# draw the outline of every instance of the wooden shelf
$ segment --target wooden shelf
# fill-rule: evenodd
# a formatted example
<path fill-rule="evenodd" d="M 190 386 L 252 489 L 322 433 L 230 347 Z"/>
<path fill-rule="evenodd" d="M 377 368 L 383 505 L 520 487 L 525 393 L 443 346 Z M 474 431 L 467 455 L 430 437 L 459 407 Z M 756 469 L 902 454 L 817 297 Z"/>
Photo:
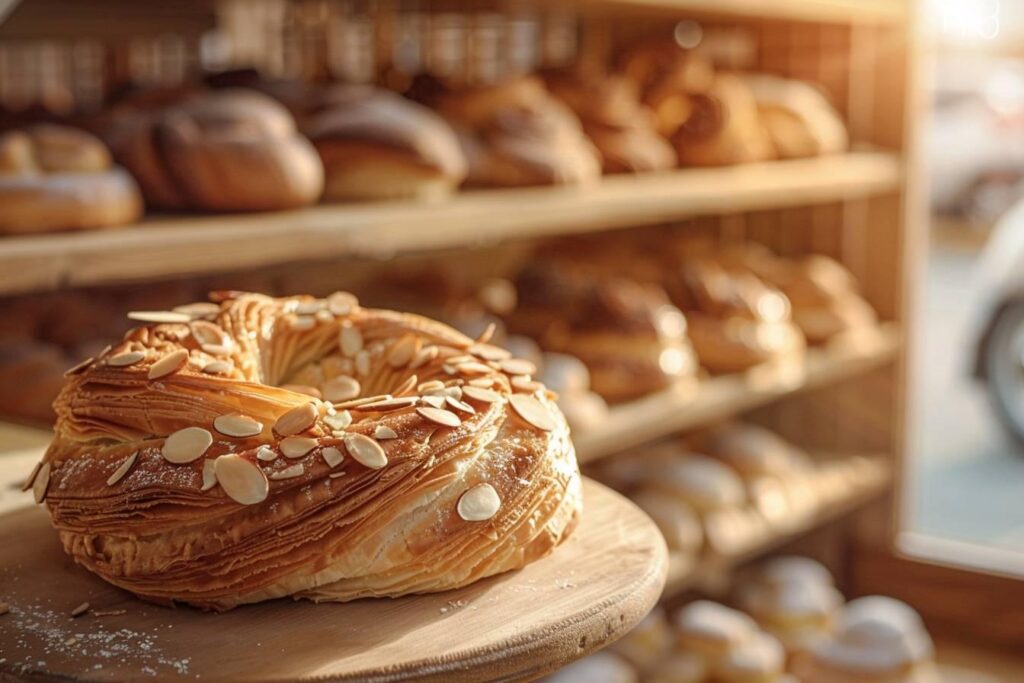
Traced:
<path fill-rule="evenodd" d="M 663 14 L 672 13 L 686 16 L 692 14 L 758 19 L 774 19 L 847 24 L 890 24 L 906 21 L 909 14 L 908 3 L 903 0 L 776 0 L 770 3 L 759 0 L 598 0 L 573 0 L 574 4 L 579 4 L 593 11 L 612 10 L 631 13 L 656 12 Z"/>
<path fill-rule="evenodd" d="M 577 188 L 536 188 L 464 192 L 442 203 L 397 202 L 355 205 L 321 205 L 298 211 L 236 215 L 160 216 L 121 230 L 0 238 L 0 294 L 151 280 L 230 271 L 298 261 L 346 256 L 387 258 L 397 253 L 492 244 L 503 240 L 576 233 L 665 222 L 695 215 L 797 206 L 862 197 L 898 189 L 903 168 L 897 156 L 879 152 L 862 152 L 803 160 L 784 161 L 716 169 L 688 169 L 659 174 L 609 177 L 592 186 Z"/>
<path fill-rule="evenodd" d="M 857 482 L 851 484 L 844 494 L 822 502 L 814 514 L 782 530 L 762 532 L 738 552 L 731 555 L 708 555 L 697 558 L 670 553 L 668 576 L 662 599 L 667 600 L 693 590 L 715 593 L 722 584 L 723 580 L 735 568 L 770 552 L 820 527 L 851 514 L 876 500 L 891 488 L 892 470 L 886 459 L 880 456 L 872 456 L 865 464 L 870 463 L 871 469 L 862 469 Z"/>
<path fill-rule="evenodd" d="M 884 325 L 867 333 L 835 340 L 827 347 L 809 350 L 803 363 L 774 367 L 761 367 L 742 374 L 715 376 L 701 383 L 699 387 L 684 385 L 611 408 L 607 417 L 596 428 L 573 434 L 579 462 L 588 463 L 632 447 L 771 403 L 785 396 L 826 385 L 870 371 L 894 360 L 901 340 L 895 325 Z"/>

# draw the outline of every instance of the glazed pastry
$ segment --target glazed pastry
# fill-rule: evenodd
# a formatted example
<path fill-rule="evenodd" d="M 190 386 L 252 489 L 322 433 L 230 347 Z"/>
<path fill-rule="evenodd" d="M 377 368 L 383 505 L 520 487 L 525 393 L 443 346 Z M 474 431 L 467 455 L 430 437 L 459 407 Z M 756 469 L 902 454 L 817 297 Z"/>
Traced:
<path fill-rule="evenodd" d="M 620 61 L 620 71 L 624 77 L 636 84 L 642 101 L 654 114 L 657 132 L 669 139 L 694 115 L 700 100 L 704 99 L 714 83 L 715 73 L 710 61 L 698 53 L 681 49 L 674 39 L 660 40 L 646 39 L 627 51 Z"/>
<path fill-rule="evenodd" d="M 783 159 L 806 157 L 843 152 L 847 149 L 849 142 L 847 131 L 838 113 L 819 90 L 808 83 L 764 74 L 745 76 L 756 102 L 759 117 L 770 138 L 776 156 Z"/>
<path fill-rule="evenodd" d="M 933 664 L 933 644 L 916 612 L 901 602 L 880 596 L 873 596 L 850 601 L 842 616 L 835 635 L 817 643 L 805 659 L 801 660 L 797 671 L 804 679 L 822 683 L 936 683 L 939 679 Z"/>
<path fill-rule="evenodd" d="M 545 350 L 570 354 L 581 360 L 589 370 L 592 389 L 609 402 L 623 401 L 665 388 L 681 378 L 693 377 L 698 369 L 686 336 L 686 321 L 657 286 L 639 284 L 626 279 L 602 276 L 563 261 L 534 260 L 517 278 L 518 305 L 507 321 L 510 331 L 534 338 Z"/>
<path fill-rule="evenodd" d="M 476 342 L 444 325 L 413 315 L 360 307 L 353 296 L 275 298 L 222 291 L 213 302 L 131 315 L 143 323 L 103 355 L 74 369 L 56 404 L 55 438 L 33 478 L 36 500 L 45 502 L 68 555 L 112 584 L 159 603 L 181 602 L 216 610 L 284 596 L 329 601 L 443 591 L 519 567 L 549 553 L 574 528 L 580 509 L 581 484 L 567 425 L 545 388 L 513 391 L 512 382 L 527 368 L 501 348 Z"/>
<path fill-rule="evenodd" d="M 583 134 L 580 123 L 571 110 L 548 93 L 539 79 L 524 77 L 501 84 L 453 89 L 445 88 L 428 99 L 442 116 L 457 129 L 469 166 L 467 184 L 475 186 L 505 187 L 539 185 L 578 184 L 596 180 L 600 174 L 600 164 L 595 150 Z"/>
<path fill-rule="evenodd" d="M 700 517 L 687 505 L 682 503 L 677 496 L 655 489 L 641 489 L 631 495 L 632 501 L 646 513 L 655 523 L 664 537 L 670 551 L 695 556 L 700 550 L 704 540 Z"/>
<path fill-rule="evenodd" d="M 734 650 L 757 635 L 759 631 L 756 623 L 747 615 L 717 603 L 704 600 L 689 603 L 676 614 L 673 623 L 676 634 L 677 644 L 682 650 L 700 655 L 712 668 L 717 668 Z"/>
<path fill-rule="evenodd" d="M 113 165 L 109 151 L 98 138 L 81 130 L 50 124 L 38 124 L 22 130 L 13 130 L 0 135 L 0 233 L 22 233 L 109 228 L 134 222 L 141 216 L 142 202 L 137 185 L 123 169 Z"/>
<path fill-rule="evenodd" d="M 857 283 L 847 269 L 834 259 L 821 255 L 812 255 L 801 259 L 792 261 L 779 259 L 772 273 L 773 281 L 786 295 L 792 305 L 794 322 L 799 326 L 810 343 L 819 345 L 842 333 L 854 330 L 871 328 L 877 324 L 877 314 L 859 293 Z"/>
<path fill-rule="evenodd" d="M 604 652 L 598 652 L 570 664 L 544 679 L 548 683 L 638 683 L 640 679 L 630 665 L 612 653 Z"/>
<path fill-rule="evenodd" d="M 714 372 L 738 372 L 772 360 L 800 358 L 806 344 L 799 330 L 791 321 L 791 308 L 788 300 L 781 292 L 766 284 L 749 270 L 727 267 L 714 258 L 689 258 L 677 270 L 669 274 L 669 291 L 673 301 L 686 313 L 689 324 L 689 335 L 702 365 Z"/>
<path fill-rule="evenodd" d="M 824 566 L 808 558 L 796 557 L 783 557 L 769 561 L 742 583 L 739 598 L 741 607 L 758 621 L 762 628 L 776 637 L 791 656 L 806 651 L 831 633 L 844 598 L 834 587 L 831 576 Z"/>
<path fill-rule="evenodd" d="M 296 208 L 317 201 L 323 190 L 323 166 L 309 142 L 297 132 L 294 120 L 284 107 L 265 95 L 248 90 L 223 90 L 191 97 L 181 103 L 148 111 L 124 110 L 106 125 L 104 135 L 115 156 L 138 180 L 148 205 L 159 208 L 219 211 L 251 211 Z"/>
<path fill-rule="evenodd" d="M 723 461 L 739 474 L 746 486 L 749 495 L 766 519 L 775 524 L 785 525 L 799 523 L 805 515 L 813 513 L 819 500 L 815 490 L 815 467 L 807 454 L 768 430 L 751 424 L 729 423 L 689 438 L 695 449 L 706 453 Z"/>
<path fill-rule="evenodd" d="M 655 130 L 653 113 L 640 103 L 638 89 L 630 79 L 622 76 L 606 74 L 597 75 L 578 69 L 548 71 L 544 73 L 545 82 L 553 95 L 573 110 L 580 119 L 585 133 L 600 154 L 603 173 L 631 173 L 669 169 L 676 165 L 676 155 L 671 145 Z"/>
<path fill-rule="evenodd" d="M 761 632 L 754 632 L 746 639 L 736 645 L 723 657 L 715 665 L 715 678 L 722 683 L 777 683 L 784 672 L 786 664 L 786 654 L 781 644 L 771 635 Z"/>
<path fill-rule="evenodd" d="M 760 118 L 757 103 L 749 85 L 741 75 L 730 73 L 717 73 L 709 91 L 691 97 L 691 112 L 671 137 L 681 166 L 722 166 L 768 160 L 775 157 L 772 141 Z"/>
<path fill-rule="evenodd" d="M 640 673 L 646 675 L 661 668 L 660 664 L 673 648 L 674 636 L 664 611 L 661 607 L 656 607 L 635 627 L 623 637 L 611 645 L 609 649 L 627 661 Z"/>
<path fill-rule="evenodd" d="M 450 194 L 466 177 L 467 163 L 455 133 L 443 119 L 426 107 L 386 90 L 367 86 L 333 86 L 321 95 L 318 109 L 303 126 L 303 130 L 313 143 L 324 165 L 326 177 L 324 199 L 330 201 L 364 200 L 398 198 L 436 198 Z"/>

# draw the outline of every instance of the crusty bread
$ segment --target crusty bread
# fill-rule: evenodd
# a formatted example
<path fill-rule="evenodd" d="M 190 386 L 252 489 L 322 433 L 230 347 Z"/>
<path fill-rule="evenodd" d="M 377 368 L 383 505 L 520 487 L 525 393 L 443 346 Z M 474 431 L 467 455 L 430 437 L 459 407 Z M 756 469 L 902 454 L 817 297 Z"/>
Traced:
<path fill-rule="evenodd" d="M 33 482 L 37 500 L 44 500 L 67 552 L 77 562 L 115 585 L 162 604 L 177 601 L 217 610 L 283 596 L 336 601 L 447 590 L 523 566 L 548 553 L 573 530 L 580 509 L 581 482 L 567 425 L 546 388 L 514 389 L 509 379 L 530 369 L 497 347 L 477 342 L 442 324 L 415 315 L 361 308 L 351 295 L 274 299 L 256 294 L 217 293 L 218 305 L 205 303 L 170 312 L 136 314 L 136 319 L 165 322 L 134 329 L 113 349 L 74 371 L 57 401 L 55 437 Z"/>
<path fill-rule="evenodd" d="M 223 211 L 250 211 L 295 208 L 317 201 L 323 189 L 323 167 L 311 144 L 297 132 L 294 120 L 285 108 L 270 98 L 254 91 L 226 90 L 193 96 L 181 103 L 147 112 L 128 109 L 113 117 L 103 132 L 116 158 L 130 170 L 139 182 L 148 205 L 160 208 Z"/>
<path fill-rule="evenodd" d="M 771 140 L 776 155 L 780 158 L 796 158 L 838 153 L 846 150 L 849 143 L 848 134 L 844 124 L 838 113 L 820 91 L 808 83 L 764 74 L 744 76 L 756 101 L 760 118 Z"/>
<path fill-rule="evenodd" d="M 0 233 L 19 233 L 104 228 L 127 224 L 137 219 L 141 213 L 141 199 L 138 188 L 130 176 L 121 169 L 112 165 L 109 152 L 100 140 L 88 133 L 72 128 L 50 124 L 40 124 L 21 130 L 16 130 L 0 135 L 0 216 Z"/>
<path fill-rule="evenodd" d="M 445 196 L 456 188 L 466 177 L 467 163 L 455 133 L 445 121 L 429 108 L 385 90 L 366 86 L 334 86 L 323 93 L 316 112 L 308 117 L 303 129 L 315 146 L 325 167 L 326 181 L 324 198 L 328 200 L 354 200 Z"/>

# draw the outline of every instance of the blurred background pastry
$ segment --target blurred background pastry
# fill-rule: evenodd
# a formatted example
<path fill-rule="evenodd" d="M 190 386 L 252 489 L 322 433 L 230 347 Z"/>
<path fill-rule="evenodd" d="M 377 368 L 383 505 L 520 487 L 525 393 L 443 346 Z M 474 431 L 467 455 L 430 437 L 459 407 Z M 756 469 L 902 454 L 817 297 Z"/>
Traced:
<path fill-rule="evenodd" d="M 181 103 L 149 111 L 125 110 L 107 124 L 104 135 L 115 156 L 138 180 L 148 206 L 156 208 L 216 211 L 253 211 L 295 208 L 316 202 L 323 191 L 323 167 L 312 145 L 297 132 L 295 121 L 284 107 L 272 99 L 255 91 L 238 89 L 209 92 L 190 97 Z"/>
<path fill-rule="evenodd" d="M 319 94 L 317 105 L 303 125 L 303 129 L 316 148 L 325 169 L 324 200 L 341 201 L 404 198 L 439 198 L 451 194 L 467 176 L 467 163 L 455 133 L 443 119 L 426 107 L 386 90 L 369 86 L 332 86 Z"/>
<path fill-rule="evenodd" d="M 775 156 L 782 159 L 808 157 L 838 153 L 846 150 L 849 144 L 847 131 L 838 113 L 820 90 L 805 82 L 764 74 L 749 74 L 744 77 L 751 90 L 757 106 L 758 115 L 770 139 Z"/>
<path fill-rule="evenodd" d="M 142 202 L 137 185 L 123 169 L 113 164 L 108 150 L 98 138 L 81 130 L 54 124 L 36 124 L 27 128 L 11 130 L 0 135 L 0 233 L 27 233 L 116 227 L 136 221 L 142 213 Z"/>

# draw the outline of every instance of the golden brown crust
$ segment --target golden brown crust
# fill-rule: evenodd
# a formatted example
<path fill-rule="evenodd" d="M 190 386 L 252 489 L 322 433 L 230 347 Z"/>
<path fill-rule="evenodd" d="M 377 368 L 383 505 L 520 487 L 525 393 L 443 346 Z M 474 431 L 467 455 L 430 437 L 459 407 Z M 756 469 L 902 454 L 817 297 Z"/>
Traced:
<path fill-rule="evenodd" d="M 16 130 L 0 135 L 0 215 L 0 233 L 27 233 L 58 230 L 96 229 L 128 224 L 140 216 L 142 207 L 138 188 L 132 178 L 120 168 L 112 166 L 109 152 L 100 140 L 88 133 L 71 128 L 49 124 L 41 124 L 22 130 Z"/>
<path fill-rule="evenodd" d="M 135 175 L 149 204 L 163 208 L 185 208 L 221 211 L 242 210 L 273 210 L 299 207 L 317 201 L 323 188 L 323 168 L 311 144 L 296 132 L 295 123 L 285 108 L 264 95 L 253 91 L 225 90 L 194 97 L 180 104 L 146 114 L 132 110 L 115 118 L 104 132 L 116 158 Z"/>
<path fill-rule="evenodd" d="M 567 426 L 546 390 L 515 394 L 495 352 L 439 323 L 408 314 L 360 308 L 351 297 L 274 299 L 258 295 L 228 293 L 219 309 L 193 309 L 194 320 L 136 328 L 120 344 L 71 378 L 55 404 L 58 417 L 55 438 L 44 459 L 50 466 L 46 501 L 67 552 L 79 563 L 109 581 L 155 602 L 181 601 L 213 610 L 288 595 L 324 601 L 446 590 L 523 565 L 547 553 L 573 529 L 580 505 L 580 481 Z M 316 383 L 326 394 L 342 374 L 356 379 L 362 396 L 402 391 L 398 402 L 368 407 L 327 403 L 283 386 Z M 466 496 L 478 484 L 490 486 L 493 495 Z M 489 389 L 468 384 L 485 376 L 494 382 Z M 200 431 L 213 439 L 188 441 Z"/>

